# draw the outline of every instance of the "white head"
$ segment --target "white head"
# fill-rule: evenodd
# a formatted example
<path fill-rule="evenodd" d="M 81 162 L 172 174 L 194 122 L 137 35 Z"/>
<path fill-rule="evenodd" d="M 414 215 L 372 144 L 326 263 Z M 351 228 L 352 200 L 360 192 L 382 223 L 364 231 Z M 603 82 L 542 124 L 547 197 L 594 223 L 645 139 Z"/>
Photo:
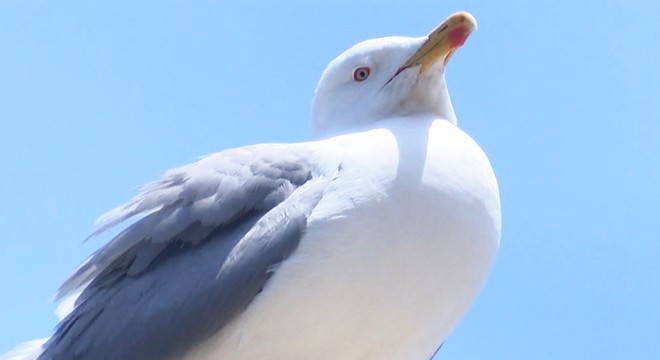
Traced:
<path fill-rule="evenodd" d="M 450 16 L 427 36 L 417 38 L 399 37 L 389 37 L 369 40 L 359 43 L 340 55 L 331 62 L 323 73 L 317 86 L 312 108 L 312 126 L 315 137 L 333 135 L 389 118 L 402 116 L 431 115 L 456 123 L 456 118 L 447 91 L 444 76 L 445 65 L 455 50 L 462 45 L 466 38 L 476 27 L 476 22 L 470 13 L 460 12 Z"/>

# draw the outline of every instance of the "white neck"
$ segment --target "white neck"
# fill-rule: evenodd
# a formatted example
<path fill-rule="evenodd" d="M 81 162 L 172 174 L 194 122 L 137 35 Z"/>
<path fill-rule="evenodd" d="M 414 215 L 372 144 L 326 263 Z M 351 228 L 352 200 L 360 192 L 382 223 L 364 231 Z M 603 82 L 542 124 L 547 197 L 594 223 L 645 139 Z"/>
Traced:
<path fill-rule="evenodd" d="M 404 89 L 402 84 L 397 84 L 384 88 L 377 94 L 368 94 L 378 101 L 367 101 L 360 103 L 352 103 L 352 99 L 345 99 L 328 96 L 317 91 L 317 95 L 314 100 L 312 112 L 312 134 L 314 139 L 325 138 L 376 126 L 380 122 L 387 119 L 404 117 L 409 118 L 431 118 L 444 119 L 456 125 L 457 119 L 452 105 L 443 74 L 439 73 L 435 76 L 423 76 L 409 83 L 413 83 L 412 88 Z M 367 103 L 374 106 L 361 106 Z"/>

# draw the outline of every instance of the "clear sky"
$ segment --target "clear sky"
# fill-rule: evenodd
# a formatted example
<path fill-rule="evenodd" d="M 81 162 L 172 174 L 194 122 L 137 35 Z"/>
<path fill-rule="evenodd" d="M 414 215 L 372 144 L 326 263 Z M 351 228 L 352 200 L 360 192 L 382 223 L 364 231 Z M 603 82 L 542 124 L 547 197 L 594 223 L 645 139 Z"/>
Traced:
<path fill-rule="evenodd" d="M 96 239 L 81 245 L 98 215 L 134 195 L 139 185 L 157 178 L 162 171 L 224 148 L 263 142 L 288 142 L 308 139 L 310 103 L 316 81 L 329 60 L 356 42 L 379 35 L 424 35 L 454 10 L 472 11 L 480 26 L 448 65 L 447 78 L 460 126 L 475 138 L 487 152 L 499 178 L 503 210 L 503 238 L 495 268 L 471 310 L 445 344 L 437 359 L 660 359 L 660 209 L 660 21 L 660 1 L 404 1 L 270 2 L 262 4 L 216 1 L 0 1 L 0 244 L 0 353 L 25 340 L 48 335 L 56 322 L 50 298 L 57 286 L 82 259 L 108 238 Z"/>

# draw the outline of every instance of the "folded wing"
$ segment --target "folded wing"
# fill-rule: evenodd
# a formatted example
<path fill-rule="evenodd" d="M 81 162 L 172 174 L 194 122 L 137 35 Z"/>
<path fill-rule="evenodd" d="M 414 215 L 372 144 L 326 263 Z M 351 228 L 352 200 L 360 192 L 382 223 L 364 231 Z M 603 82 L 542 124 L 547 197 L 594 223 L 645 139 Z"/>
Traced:
<path fill-rule="evenodd" d="M 275 265 L 288 257 L 296 248 L 305 230 L 307 218 L 322 196 L 327 184 L 332 180 L 306 159 L 304 146 L 270 144 L 229 150 L 205 158 L 196 163 L 169 171 L 162 180 L 146 187 L 143 192 L 131 201 L 105 215 L 95 235 L 136 216 L 143 216 L 126 228 L 83 263 L 58 291 L 57 298 L 81 292 L 74 309 L 59 325 L 54 335 L 46 344 L 41 359 L 164 359 L 176 357 L 219 330 L 244 309 L 265 285 Z"/>

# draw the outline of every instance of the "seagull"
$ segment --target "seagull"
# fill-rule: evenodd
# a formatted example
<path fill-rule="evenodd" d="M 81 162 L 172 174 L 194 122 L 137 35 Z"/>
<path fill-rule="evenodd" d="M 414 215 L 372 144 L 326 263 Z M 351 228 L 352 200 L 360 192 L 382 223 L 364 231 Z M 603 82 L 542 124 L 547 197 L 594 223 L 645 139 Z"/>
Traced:
<path fill-rule="evenodd" d="M 194 163 L 167 171 L 160 180 L 144 187 L 134 199 L 102 216 L 93 237 L 119 225 L 124 229 L 82 263 L 57 291 L 56 298 L 70 305 L 51 337 L 22 345 L 3 358 L 52 360 L 67 359 L 299 360 L 430 359 L 451 332 L 481 288 L 495 258 L 500 239 L 501 217 L 498 185 L 488 158 L 476 143 L 460 129 L 447 90 L 444 73 L 448 60 L 478 26 L 472 14 L 458 11 L 447 18 L 426 37 L 383 37 L 358 43 L 330 62 L 317 85 L 312 110 L 313 141 L 299 143 L 263 144 L 230 149 L 205 157 Z"/>

